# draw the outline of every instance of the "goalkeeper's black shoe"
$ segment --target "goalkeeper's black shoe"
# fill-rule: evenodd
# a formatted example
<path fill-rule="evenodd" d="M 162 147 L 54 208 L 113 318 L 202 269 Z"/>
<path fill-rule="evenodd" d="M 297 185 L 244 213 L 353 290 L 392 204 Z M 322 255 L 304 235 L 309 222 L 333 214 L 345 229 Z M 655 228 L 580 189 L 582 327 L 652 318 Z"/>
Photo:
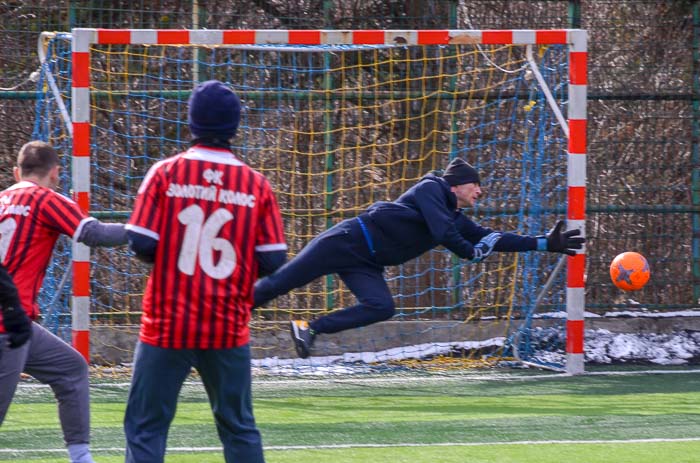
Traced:
<path fill-rule="evenodd" d="M 296 352 L 300 358 L 308 358 L 311 353 L 311 348 L 315 338 L 315 334 L 309 326 L 308 322 L 303 320 L 292 320 L 290 323 L 290 331 Z"/>

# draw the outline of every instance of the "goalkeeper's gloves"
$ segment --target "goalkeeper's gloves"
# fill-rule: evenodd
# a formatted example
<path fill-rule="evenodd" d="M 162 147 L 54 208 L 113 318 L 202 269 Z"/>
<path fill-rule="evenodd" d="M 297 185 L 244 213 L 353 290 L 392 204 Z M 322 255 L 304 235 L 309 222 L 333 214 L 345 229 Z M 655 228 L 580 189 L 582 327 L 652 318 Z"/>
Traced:
<path fill-rule="evenodd" d="M 29 318 L 24 310 L 20 307 L 8 307 L 10 306 L 2 308 L 2 321 L 9 340 L 9 348 L 18 348 L 27 342 L 30 338 L 32 334 L 32 322 Z"/>
<path fill-rule="evenodd" d="M 473 248 L 474 254 L 472 259 L 470 259 L 472 263 L 477 263 L 481 262 L 489 256 L 493 251 L 495 245 L 501 237 L 503 233 L 497 232 L 492 232 L 481 239 Z"/>
<path fill-rule="evenodd" d="M 584 237 L 580 237 L 581 231 L 577 229 L 561 232 L 565 225 L 564 221 L 560 220 L 546 236 L 537 236 L 538 245 L 537 249 L 543 251 L 557 252 L 566 254 L 572 256 L 576 254 L 576 249 L 581 249 L 586 240 Z"/>

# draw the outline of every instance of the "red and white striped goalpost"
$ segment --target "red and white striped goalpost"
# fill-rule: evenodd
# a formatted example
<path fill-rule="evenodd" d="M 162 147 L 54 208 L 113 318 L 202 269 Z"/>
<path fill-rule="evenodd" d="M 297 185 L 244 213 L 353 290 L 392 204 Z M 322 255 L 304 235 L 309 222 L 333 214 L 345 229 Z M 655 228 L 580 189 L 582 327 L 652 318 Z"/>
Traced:
<path fill-rule="evenodd" d="M 185 30 L 77 28 L 72 30 L 72 111 L 73 130 L 72 177 L 74 198 L 84 211 L 89 212 L 90 195 L 90 49 L 92 45 L 134 44 L 147 45 L 232 45 L 275 44 L 298 45 L 447 45 L 453 44 L 516 45 L 542 45 L 563 44 L 569 46 L 568 118 L 568 168 L 567 229 L 579 229 L 585 237 L 587 94 L 587 32 L 583 30 L 284 30 Z M 571 374 L 579 374 L 584 372 L 584 318 L 585 296 L 584 290 L 585 248 L 567 259 L 567 283 L 566 302 L 567 312 L 566 371 Z M 73 276 L 72 321 L 73 344 L 89 361 L 90 249 L 82 244 L 76 242 L 73 246 Z"/>

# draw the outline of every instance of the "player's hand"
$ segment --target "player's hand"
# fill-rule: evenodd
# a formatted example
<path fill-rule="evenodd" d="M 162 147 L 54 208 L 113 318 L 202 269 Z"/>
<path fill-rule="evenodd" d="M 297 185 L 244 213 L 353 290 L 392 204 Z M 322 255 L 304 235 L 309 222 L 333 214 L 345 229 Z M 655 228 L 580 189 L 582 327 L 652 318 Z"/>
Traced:
<path fill-rule="evenodd" d="M 576 249 L 581 249 L 585 242 L 585 238 L 578 236 L 582 233 L 579 229 L 575 229 L 561 232 L 565 225 L 564 220 L 560 220 L 546 236 L 546 250 L 552 252 L 557 252 L 566 254 L 572 256 L 576 254 Z"/>
<path fill-rule="evenodd" d="M 32 323 L 24 310 L 20 307 L 7 307 L 2 310 L 2 319 L 4 327 L 8 335 L 10 348 L 16 348 L 21 346 L 27 342 L 30 338 L 32 333 Z"/>
<path fill-rule="evenodd" d="M 474 247 L 474 255 L 470 262 L 477 263 L 481 262 L 489 256 L 493 251 L 495 245 L 501 237 L 503 233 L 497 232 L 492 232 L 481 239 Z"/>

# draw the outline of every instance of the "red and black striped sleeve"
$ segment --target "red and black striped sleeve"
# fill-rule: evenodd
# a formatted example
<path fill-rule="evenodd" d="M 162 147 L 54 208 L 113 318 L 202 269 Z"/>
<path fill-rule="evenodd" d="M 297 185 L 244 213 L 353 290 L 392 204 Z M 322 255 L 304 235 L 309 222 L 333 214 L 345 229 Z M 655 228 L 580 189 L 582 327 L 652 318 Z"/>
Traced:
<path fill-rule="evenodd" d="M 284 228 L 278 203 L 269 183 L 265 178 L 262 184 L 262 197 L 261 212 L 259 216 L 260 221 L 256 241 L 255 250 L 259 252 L 270 251 L 283 251 L 287 249 L 284 234 Z"/>
<path fill-rule="evenodd" d="M 39 209 L 40 213 L 40 219 L 44 226 L 55 231 L 76 238 L 79 234 L 80 230 L 83 223 L 90 220 L 95 220 L 82 211 L 77 203 L 59 193 L 51 191 L 44 200 Z"/>
<path fill-rule="evenodd" d="M 149 237 L 155 240 L 160 240 L 160 235 L 161 223 L 163 215 L 160 203 L 163 199 L 164 171 L 166 164 L 165 160 L 155 164 L 151 167 L 139 188 L 131 216 L 126 226 L 127 230 L 135 232 Z"/>

